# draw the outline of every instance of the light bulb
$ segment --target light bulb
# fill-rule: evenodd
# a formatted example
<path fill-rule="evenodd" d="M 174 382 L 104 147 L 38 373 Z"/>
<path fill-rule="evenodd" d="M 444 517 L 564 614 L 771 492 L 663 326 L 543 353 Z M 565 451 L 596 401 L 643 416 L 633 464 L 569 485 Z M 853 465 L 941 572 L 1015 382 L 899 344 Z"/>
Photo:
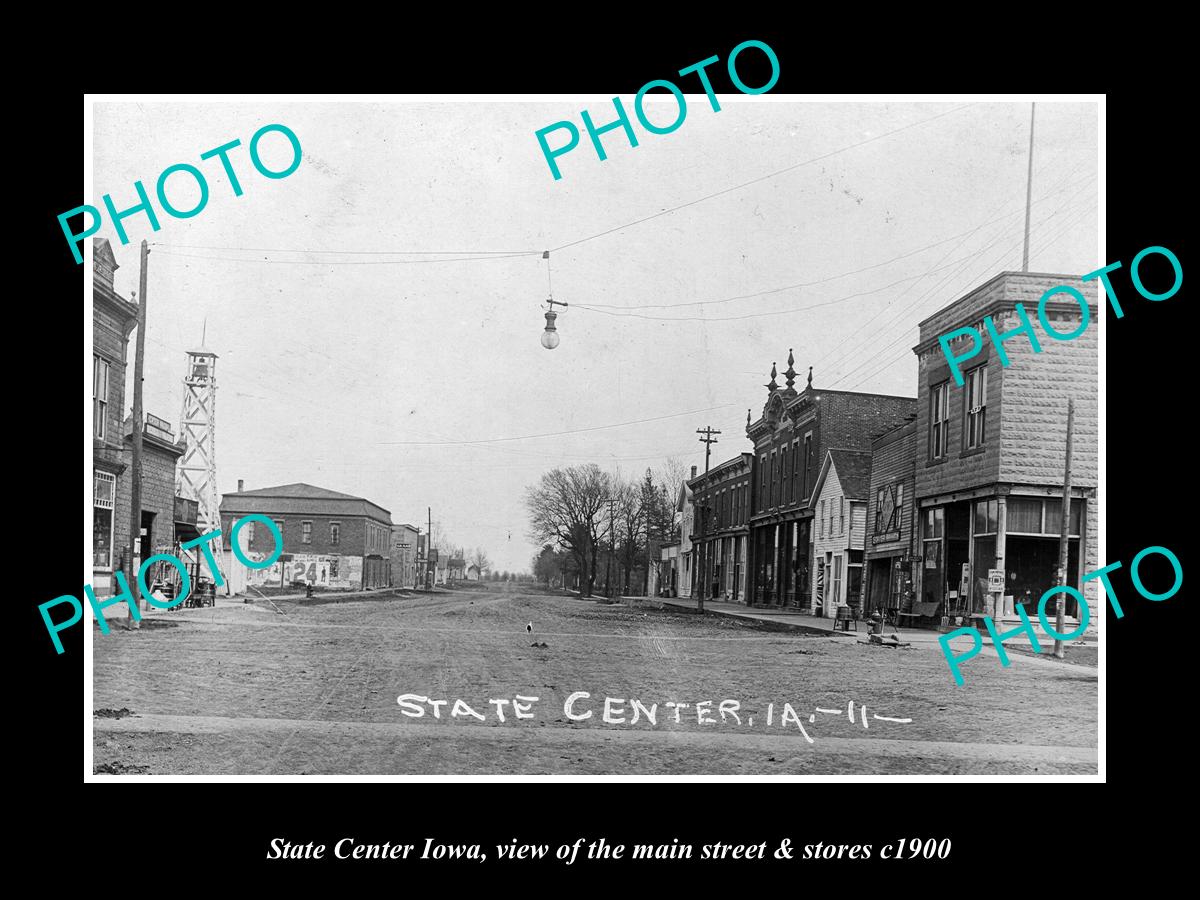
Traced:
<path fill-rule="evenodd" d="M 559 345 L 559 337 L 555 325 L 555 321 L 557 314 L 551 309 L 545 313 L 546 323 L 545 330 L 541 338 L 542 346 L 548 349 L 553 349 Z"/>

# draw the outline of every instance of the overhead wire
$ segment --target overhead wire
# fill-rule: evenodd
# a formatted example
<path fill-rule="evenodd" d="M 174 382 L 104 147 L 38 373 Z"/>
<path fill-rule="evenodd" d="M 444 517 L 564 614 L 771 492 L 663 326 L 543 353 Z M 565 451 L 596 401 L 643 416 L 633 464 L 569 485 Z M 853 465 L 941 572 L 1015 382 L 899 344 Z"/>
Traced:
<path fill-rule="evenodd" d="M 930 117 L 837 149 L 833 151 L 802 161 L 731 187 L 701 197 L 583 238 L 552 248 L 550 252 L 557 252 L 655 219 L 767 180 L 797 169 L 911 129 L 925 125 L 949 115 L 973 107 L 976 103 L 969 103 Z"/>
<path fill-rule="evenodd" d="M 880 356 L 899 343 L 909 337 L 912 328 L 907 328 L 898 337 L 873 354 L 854 368 L 837 378 L 829 385 L 833 388 L 866 366 L 879 361 Z M 857 386 L 880 374 L 905 357 L 911 351 L 906 347 L 900 354 L 890 358 L 882 367 L 876 368 L 856 381 L 853 386 Z M 1023 236 L 1019 241 L 1005 249 L 991 264 L 984 268 L 984 272 L 992 270 L 1010 254 L 1021 247 L 1024 241 Z M 1057 236 L 1059 237 L 1074 224 L 1064 220 L 1063 229 Z M 1082 211 L 1081 219 L 1093 210 L 1086 207 Z M 980 276 L 976 275 L 967 280 L 967 284 L 977 281 Z M 1039 224 L 1044 226 L 1058 211 Z M 1076 210 L 1071 216 L 1080 215 L 1080 211 Z M 1043 245 L 1038 251 L 1049 245 Z M 939 285 L 930 290 L 936 290 Z"/>
<path fill-rule="evenodd" d="M 959 271 L 948 274 L 906 304 L 897 305 L 904 294 L 892 301 L 891 316 L 869 333 L 864 332 L 865 326 L 855 331 L 853 335 L 834 345 L 822 356 L 822 360 L 826 359 L 838 350 L 852 342 L 861 348 L 865 347 L 881 333 L 893 327 L 904 316 L 909 314 L 919 306 L 922 301 L 930 297 L 943 286 L 967 269 L 969 262 L 963 264 Z M 1051 219 L 1073 203 L 1075 199 L 1086 187 L 1090 177 L 1075 183 L 1085 185 L 1048 216 L 1040 221 L 1034 228 L 1040 229 Z M 1007 235 L 1002 231 L 997 234 L 975 254 L 974 259 L 998 245 Z M 886 307 L 870 318 L 866 324 L 878 319 L 880 315 L 888 311 Z M 1007 255 L 1008 250 L 1000 258 Z M 834 384 L 843 379 L 839 378 Z"/>

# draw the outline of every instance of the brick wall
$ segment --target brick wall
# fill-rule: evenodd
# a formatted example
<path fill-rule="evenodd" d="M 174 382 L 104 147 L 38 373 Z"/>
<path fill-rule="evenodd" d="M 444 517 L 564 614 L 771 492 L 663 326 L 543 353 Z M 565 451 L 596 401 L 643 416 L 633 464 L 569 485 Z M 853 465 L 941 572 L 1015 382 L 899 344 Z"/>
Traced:
<path fill-rule="evenodd" d="M 366 518 L 361 516 L 333 516 L 291 513 L 262 513 L 277 523 L 282 522 L 283 552 L 295 554 L 326 554 L 362 557 L 366 555 L 365 542 Z M 270 555 L 274 548 L 273 536 L 262 522 L 256 520 L 253 539 L 250 543 L 249 550 Z M 223 533 L 229 534 L 233 520 L 243 518 L 245 514 L 222 512 Z M 333 545 L 330 539 L 330 525 L 335 522 L 340 523 L 339 544 Z M 312 522 L 311 543 L 302 543 L 303 524 L 306 520 Z"/>
<path fill-rule="evenodd" d="M 869 450 L 872 440 L 885 431 L 903 422 L 916 411 L 917 399 L 864 394 L 817 391 L 820 406 L 821 436 L 818 459 L 822 460 L 829 449 Z"/>

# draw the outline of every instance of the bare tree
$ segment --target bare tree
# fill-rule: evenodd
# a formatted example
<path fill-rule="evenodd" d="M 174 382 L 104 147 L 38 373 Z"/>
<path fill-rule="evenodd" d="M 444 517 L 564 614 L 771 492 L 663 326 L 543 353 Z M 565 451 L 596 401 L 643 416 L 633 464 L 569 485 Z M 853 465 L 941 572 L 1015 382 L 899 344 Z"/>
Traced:
<path fill-rule="evenodd" d="M 639 486 L 631 482 L 622 482 L 614 484 L 616 501 L 617 526 L 620 530 L 619 538 L 621 542 L 619 556 L 623 571 L 624 594 L 631 594 L 631 573 L 644 547 L 645 525 L 645 514 Z"/>
<path fill-rule="evenodd" d="M 484 573 L 492 568 L 492 562 L 482 547 L 476 547 L 472 553 L 470 558 L 470 562 L 479 569 L 481 580 Z"/>
<path fill-rule="evenodd" d="M 581 592 L 583 596 L 591 596 L 595 581 L 601 513 L 610 494 L 611 477 L 594 464 L 552 470 L 543 475 L 538 484 L 527 489 L 525 502 L 530 515 L 530 537 L 537 542 L 552 541 L 575 557 L 582 575 Z"/>

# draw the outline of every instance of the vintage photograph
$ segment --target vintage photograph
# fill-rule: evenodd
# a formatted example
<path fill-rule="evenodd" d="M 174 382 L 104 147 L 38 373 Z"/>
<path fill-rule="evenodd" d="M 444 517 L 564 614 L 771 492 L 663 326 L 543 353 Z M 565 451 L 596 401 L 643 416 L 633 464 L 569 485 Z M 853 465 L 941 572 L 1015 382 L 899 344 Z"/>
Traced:
<path fill-rule="evenodd" d="M 1099 279 L 1103 158 L 1097 102 L 987 98 L 810 100 L 789 95 L 670 93 L 640 96 L 94 99 L 88 205 L 73 243 L 91 280 L 90 456 L 92 561 L 82 623 L 89 629 L 94 776 L 1097 776 L 1101 584 L 1087 575 L 1104 566 L 1099 461 L 1100 322 L 1107 302 Z"/>

